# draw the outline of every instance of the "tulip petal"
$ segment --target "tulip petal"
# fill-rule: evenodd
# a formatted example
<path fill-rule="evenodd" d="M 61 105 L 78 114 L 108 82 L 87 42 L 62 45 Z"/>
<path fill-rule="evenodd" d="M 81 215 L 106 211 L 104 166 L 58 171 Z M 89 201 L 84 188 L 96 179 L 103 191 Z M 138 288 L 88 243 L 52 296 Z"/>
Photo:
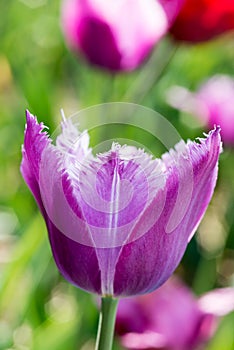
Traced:
<path fill-rule="evenodd" d="M 129 243 L 123 246 L 121 253 L 116 266 L 114 289 L 116 295 L 130 295 L 144 293 L 152 291 L 161 285 L 174 271 L 182 257 L 186 248 L 188 242 L 194 233 L 205 212 L 205 210 L 210 200 L 215 186 L 217 175 L 217 164 L 221 146 L 220 139 L 220 131 L 218 127 L 204 139 L 200 140 L 200 144 L 188 142 L 186 147 L 187 153 L 185 158 L 183 152 L 175 151 L 165 155 L 163 158 L 167 171 L 167 181 L 164 189 L 158 193 L 154 199 L 142 214 L 140 219 L 132 231 L 129 237 Z M 135 241 L 132 237 L 138 234 L 138 230 L 141 230 L 147 220 L 153 221 L 154 212 L 163 202 L 163 209 L 159 218 L 153 223 L 151 228 L 142 237 Z M 178 211 L 174 206 L 178 206 L 184 214 L 178 221 L 174 214 Z M 189 183 L 192 179 L 192 190 L 188 204 L 187 190 L 191 188 Z M 186 171 L 192 165 L 193 176 L 191 179 L 191 173 Z M 186 211 L 183 211 L 183 205 L 186 205 Z M 129 272 L 134 270 L 134 274 Z"/>
<path fill-rule="evenodd" d="M 45 128 L 43 123 L 38 123 L 36 118 L 27 111 L 26 116 L 27 123 L 25 133 L 25 139 L 23 149 L 23 157 L 21 165 L 21 171 L 24 178 L 38 203 L 46 222 L 52 250 L 57 266 L 66 279 L 84 289 L 101 294 L 100 270 L 99 270 L 97 257 L 95 249 L 86 245 L 79 244 L 64 233 L 63 226 L 58 228 L 55 224 L 57 223 L 51 208 L 55 211 L 58 218 L 59 214 L 61 220 L 66 227 L 69 217 L 64 216 L 64 209 L 59 198 L 64 200 L 63 188 L 60 188 L 61 181 L 66 181 L 66 174 L 62 172 L 61 164 L 63 160 L 60 156 L 64 153 L 68 154 L 71 159 L 75 154 L 81 156 L 89 154 L 87 138 L 86 133 L 78 135 L 70 124 L 63 124 L 63 132 L 57 140 L 57 148 L 51 144 L 51 140 L 48 138 L 46 133 L 41 131 Z M 83 230 L 83 234 L 87 234 L 87 227 L 83 221 L 81 221 Z M 80 144 L 76 145 L 71 152 L 71 147 L 76 141 L 79 135 Z M 78 148 L 81 143 L 83 149 Z"/>
<path fill-rule="evenodd" d="M 64 154 L 70 156 L 69 161 L 66 165 L 70 165 L 68 163 L 75 159 L 82 161 L 81 160 L 88 156 L 91 156 L 91 148 L 89 148 L 89 136 L 86 130 L 80 134 L 77 127 L 73 124 L 71 119 L 66 119 L 62 110 L 62 117 L 63 119 L 61 123 L 61 133 L 57 136 L 56 141 L 56 148 L 60 150 Z"/>
<path fill-rule="evenodd" d="M 137 333 L 131 332 L 133 333 L 128 333 L 122 337 L 121 341 L 124 346 L 128 349 L 134 349 L 132 350 L 141 349 L 146 349 L 144 350 L 152 349 L 156 349 L 160 350 L 166 349 L 168 344 L 167 344 L 166 340 L 161 334 L 154 332 L 146 331 L 148 332 L 142 333 Z"/>
<path fill-rule="evenodd" d="M 203 312 L 210 313 L 217 316 L 224 316 L 233 311 L 234 311 L 234 288 L 230 287 L 226 288 L 222 288 L 211 291 L 203 295 L 199 300 L 199 304 L 200 308 Z"/>
<path fill-rule="evenodd" d="M 91 247 L 86 245 L 80 244 L 66 236 L 63 232 L 59 231 L 52 221 L 48 220 L 47 226 L 48 230 L 51 247 L 56 264 L 59 270 L 64 277 L 71 283 L 87 291 L 100 294 L 102 293 L 101 286 L 101 274 L 97 257 L 96 250 Z"/>
<path fill-rule="evenodd" d="M 100 268 L 102 272 L 102 288 L 103 294 L 113 294 L 113 285 L 116 262 L 122 245 L 123 245 L 136 221 L 146 205 L 164 185 L 165 177 L 162 171 L 160 161 L 154 160 L 142 151 L 134 148 L 113 144 L 111 151 L 105 154 L 99 155 L 97 159 L 79 164 L 75 164 L 68 169 L 67 195 L 66 199 L 75 210 L 78 218 L 81 214 L 87 224 L 92 241 L 87 240 L 88 234 L 84 235 L 87 241 L 82 240 L 83 244 L 92 245 L 97 248 L 97 254 Z M 76 237 L 80 240 L 82 237 L 82 233 Z M 67 230 L 69 230 L 69 225 L 66 226 Z M 73 204 L 77 201 L 76 205 Z"/>
<path fill-rule="evenodd" d="M 160 161 L 152 159 L 141 150 L 138 150 L 133 147 L 123 147 L 114 144 L 111 151 L 98 156 L 98 158 L 90 160 L 81 164 L 72 164 L 68 170 L 68 188 L 72 189 L 73 199 L 77 201 L 77 207 L 80 207 L 84 216 L 85 220 L 91 228 L 94 241 L 97 248 L 108 248 L 122 245 L 142 211 L 164 185 L 165 180 Z"/>
<path fill-rule="evenodd" d="M 26 113 L 26 123 L 24 143 L 22 150 L 23 157 L 20 169 L 24 179 L 27 184 L 31 190 L 43 214 L 45 214 L 43 206 L 41 199 L 40 190 L 38 185 L 39 177 L 39 172 L 41 157 L 43 150 L 50 144 L 50 140 L 46 132 L 42 132 L 46 128 L 43 123 L 38 123 L 36 118 L 27 110 Z"/>

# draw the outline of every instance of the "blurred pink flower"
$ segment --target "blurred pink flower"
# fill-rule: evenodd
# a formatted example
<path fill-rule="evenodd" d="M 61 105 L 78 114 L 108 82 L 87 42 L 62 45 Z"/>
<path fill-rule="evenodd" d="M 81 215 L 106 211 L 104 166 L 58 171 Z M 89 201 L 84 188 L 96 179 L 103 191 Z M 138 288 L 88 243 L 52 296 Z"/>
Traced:
<path fill-rule="evenodd" d="M 154 46 L 162 37 L 166 32 L 180 9 L 183 0 L 175 0 L 171 1 L 165 0 L 117 0 L 64 0 L 62 8 L 62 25 L 64 33 L 68 46 L 72 48 L 74 52 L 80 53 L 91 63 L 113 71 L 124 70 L 132 70 L 138 67 L 147 56 Z"/>
<path fill-rule="evenodd" d="M 218 124 L 221 128 L 221 133 L 223 141 L 228 144 L 234 145 L 234 79 L 229 76 L 221 75 L 216 75 L 211 78 L 201 85 L 197 92 L 193 93 L 182 87 L 177 86 L 170 89 L 168 95 L 168 100 L 171 105 L 176 108 L 190 113 L 198 118 L 204 126 L 204 123 L 208 129 Z"/>
<path fill-rule="evenodd" d="M 171 32 L 175 39 L 190 42 L 199 42 L 208 40 L 226 31 L 234 29 L 234 0 L 186 0 L 183 7 L 175 21 L 171 29 Z"/>
<path fill-rule="evenodd" d="M 121 299 L 117 315 L 116 330 L 120 337 L 122 345 L 131 350 L 138 350 L 142 349 L 147 350 L 159 349 L 170 350 L 191 350 L 199 347 L 200 350 L 214 334 L 217 328 L 219 317 L 224 315 L 234 310 L 234 288 L 226 288 L 214 290 L 205 294 L 201 298 L 196 298 L 190 290 L 182 282 L 175 278 L 171 278 L 160 288 L 156 291 L 150 294 L 129 299 Z"/>

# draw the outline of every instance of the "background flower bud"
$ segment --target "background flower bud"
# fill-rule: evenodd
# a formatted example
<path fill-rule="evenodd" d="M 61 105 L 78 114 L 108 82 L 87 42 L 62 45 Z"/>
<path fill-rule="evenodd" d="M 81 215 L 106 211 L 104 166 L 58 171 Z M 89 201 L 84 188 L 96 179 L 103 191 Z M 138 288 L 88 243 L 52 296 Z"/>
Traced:
<path fill-rule="evenodd" d="M 154 46 L 162 37 L 167 31 L 169 26 L 178 12 L 182 0 L 171 1 L 170 3 L 166 1 L 150 0 L 143 1 L 139 0 L 121 0 L 117 1 L 113 0 L 64 0 L 62 8 L 62 25 L 64 33 L 68 45 L 77 54 L 81 53 L 86 60 L 93 64 L 113 71 L 124 70 L 132 70 L 136 68 L 143 62 Z"/>
<path fill-rule="evenodd" d="M 149 350 L 153 349 L 182 350 L 203 349 L 203 347 L 214 334 L 217 328 L 219 316 L 223 316 L 234 310 L 234 288 L 225 288 L 214 290 L 201 296 L 200 298 L 196 298 L 192 291 L 178 279 L 173 277 L 156 291 L 147 295 L 129 299 L 122 299 L 119 304 L 116 325 L 116 331 L 119 335 L 122 343 L 127 349 L 140 349 Z"/>
<path fill-rule="evenodd" d="M 220 125 L 222 138 L 225 143 L 230 145 L 234 145 L 234 103 L 233 105 L 234 97 L 234 80 L 232 77 L 225 75 L 216 75 L 202 83 L 196 92 L 192 92 L 182 87 L 174 87 L 169 90 L 168 97 L 169 103 L 176 108 L 189 113 L 196 117 L 202 125 L 206 125 L 207 129 L 209 129 L 215 125 Z"/>
<path fill-rule="evenodd" d="M 200 42 L 208 40 L 227 31 L 234 29 L 234 2 L 231 0 L 186 0 L 174 24 L 171 29 L 172 34 L 176 40 L 181 40 L 189 42 Z"/>

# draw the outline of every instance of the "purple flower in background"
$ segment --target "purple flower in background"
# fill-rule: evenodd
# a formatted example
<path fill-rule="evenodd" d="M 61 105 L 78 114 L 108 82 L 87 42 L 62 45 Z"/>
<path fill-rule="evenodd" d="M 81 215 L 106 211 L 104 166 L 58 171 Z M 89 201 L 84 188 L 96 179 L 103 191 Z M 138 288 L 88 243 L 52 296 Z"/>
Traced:
<path fill-rule="evenodd" d="M 40 208 L 46 222 L 53 254 L 58 268 L 66 279 L 75 285 L 85 290 L 103 295 L 126 296 L 147 293 L 153 291 L 166 281 L 178 265 L 188 244 L 204 214 L 212 195 L 216 182 L 219 156 L 221 148 L 219 128 L 213 129 L 205 139 L 200 139 L 199 143 L 188 141 L 186 145 L 182 140 L 170 152 L 163 155 L 161 159 L 154 159 L 142 150 L 113 143 L 109 152 L 93 156 L 89 145 L 89 136 L 87 132 L 80 133 L 72 123 L 71 119 L 62 121 L 62 130 L 53 144 L 44 130 L 44 124 L 38 123 L 35 117 L 27 111 L 26 116 L 27 121 L 25 133 L 21 171 Z"/>
<path fill-rule="evenodd" d="M 150 350 L 156 349 L 173 350 L 192 350 L 198 347 L 202 349 L 204 345 L 209 341 L 214 334 L 218 325 L 219 316 L 223 316 L 234 310 L 234 288 L 225 288 L 214 290 L 205 294 L 199 298 L 195 297 L 190 289 L 177 279 L 173 277 L 166 282 L 161 288 L 150 294 L 129 299 L 123 299 L 120 301 L 117 315 L 116 330 L 120 337 L 122 345 L 128 349 L 141 350 L 139 349 Z"/>
<path fill-rule="evenodd" d="M 225 143 L 232 145 L 234 145 L 234 79 L 229 76 L 221 75 L 216 75 L 211 78 L 201 85 L 197 91 L 198 92 L 193 93 L 182 87 L 174 87 L 169 94 L 169 102 L 175 107 L 190 113 L 198 118 L 201 122 L 201 123 L 206 125 L 208 130 L 214 125 L 220 125 L 222 138 Z"/>
<path fill-rule="evenodd" d="M 167 31 L 170 25 L 180 9 L 183 0 L 176 0 L 172 1 L 164 0 L 160 1 L 156 0 L 107 0 L 64 0 L 62 8 L 62 25 L 64 33 L 68 45 L 76 53 L 80 53 L 91 63 L 113 71 L 124 70 L 132 70 L 138 67 L 148 55 L 154 46 L 162 37 Z"/>

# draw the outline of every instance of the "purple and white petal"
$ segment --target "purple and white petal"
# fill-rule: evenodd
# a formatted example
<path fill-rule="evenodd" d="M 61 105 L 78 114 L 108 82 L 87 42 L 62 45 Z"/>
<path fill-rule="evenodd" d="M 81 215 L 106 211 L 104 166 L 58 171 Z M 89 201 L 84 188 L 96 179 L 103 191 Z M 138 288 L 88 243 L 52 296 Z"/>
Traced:
<path fill-rule="evenodd" d="M 39 177 L 41 157 L 43 151 L 51 142 L 47 134 L 44 130 L 46 128 L 43 123 L 38 123 L 36 118 L 27 110 L 26 113 L 26 125 L 24 139 L 24 144 L 22 148 L 22 155 L 23 155 L 20 169 L 24 179 L 27 184 L 32 192 L 43 214 L 45 215 L 45 213 L 41 199 L 39 184 Z"/>
<path fill-rule="evenodd" d="M 141 218 L 133 229 L 129 238 L 129 243 L 123 246 L 119 259 L 116 266 L 116 270 L 114 286 L 115 294 L 119 295 L 123 294 L 128 295 L 144 293 L 152 291 L 164 283 L 173 272 L 179 263 L 184 253 L 188 242 L 194 233 L 205 212 L 207 206 L 211 198 L 216 182 L 218 166 L 218 159 L 221 149 L 219 128 L 215 128 L 205 139 L 200 140 L 200 144 L 189 142 L 187 145 L 187 154 L 190 157 L 184 157 L 184 153 L 180 154 L 166 154 L 167 160 L 164 162 L 167 168 L 167 178 L 165 187 L 156 196 L 148 208 L 142 213 Z M 157 211 L 162 202 L 164 206 L 160 216 L 146 233 L 137 240 L 132 239 L 138 232 L 144 228 L 145 219 L 153 221 L 153 213 Z M 180 221 L 174 216 L 175 210 L 175 206 L 179 206 L 180 210 L 184 212 L 184 216 L 180 217 Z M 187 196 L 188 188 L 191 190 L 189 181 L 193 180 L 189 204 Z M 191 173 L 185 170 L 190 168 L 192 164 L 193 176 L 191 179 Z M 183 205 L 186 205 L 186 212 L 183 211 Z M 176 156 L 176 162 L 172 161 Z M 167 228 L 173 226 L 173 230 Z M 132 271 L 136 272 L 133 274 L 129 273 Z"/>
<path fill-rule="evenodd" d="M 66 191 L 66 175 L 62 166 L 64 154 L 62 151 L 62 137 L 60 137 L 60 144 L 58 148 L 52 145 L 50 140 L 45 132 L 42 132 L 45 127 L 42 123 L 38 123 L 36 118 L 27 111 L 26 114 L 27 121 L 25 133 L 25 140 L 23 150 L 23 157 L 21 165 L 21 171 L 24 178 L 36 199 L 45 219 L 49 235 L 52 250 L 57 266 L 66 279 L 86 290 L 101 293 L 101 289 L 100 272 L 95 249 L 86 245 L 80 244 L 66 234 L 68 225 L 71 224 L 70 218 L 67 214 L 73 211 L 67 204 L 68 211 L 65 210 L 67 202 L 64 199 L 64 191 Z M 82 230 L 78 225 L 74 230 L 74 235 L 80 234 L 87 235 L 87 226 L 83 220 L 79 220 L 82 225 Z M 87 138 L 84 143 L 85 134 L 81 136 L 81 144 L 85 151 L 89 152 L 87 145 Z M 73 226 L 77 224 L 77 216 L 73 213 L 72 222 Z M 84 152 L 76 147 L 77 154 L 83 154 Z M 66 131 L 72 143 L 71 132 L 67 130 Z M 61 221 L 63 225 L 58 225 Z"/>
<path fill-rule="evenodd" d="M 94 159 L 81 162 L 70 167 L 68 173 L 68 183 L 70 180 L 70 189 L 68 202 L 78 203 L 72 207 L 78 209 L 77 216 L 82 212 L 82 216 L 88 225 L 92 242 L 82 241 L 83 244 L 92 245 L 97 249 L 97 254 L 100 268 L 102 272 L 102 288 L 103 294 L 113 294 L 113 286 L 116 263 L 122 246 L 126 241 L 140 214 L 160 189 L 164 186 L 165 178 L 161 168 L 161 162 L 156 160 L 151 160 L 152 157 L 133 147 L 121 146 L 117 144 L 113 144 L 111 151 L 101 155 Z M 77 238 L 80 240 L 82 235 Z M 89 237 L 86 233 L 85 237 Z"/>

